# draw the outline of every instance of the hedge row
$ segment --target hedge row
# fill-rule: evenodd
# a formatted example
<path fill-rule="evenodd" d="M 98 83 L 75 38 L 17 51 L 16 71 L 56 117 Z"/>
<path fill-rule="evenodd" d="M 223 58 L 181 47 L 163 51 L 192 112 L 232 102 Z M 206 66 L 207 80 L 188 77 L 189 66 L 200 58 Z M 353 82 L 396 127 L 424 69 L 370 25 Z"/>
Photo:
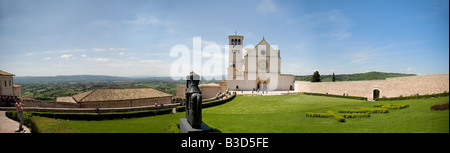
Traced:
<path fill-rule="evenodd" d="M 109 120 L 118 119 L 131 118 L 142 117 L 160 115 L 164 114 L 168 114 L 172 112 L 172 108 L 166 108 L 168 109 L 148 110 L 142 111 L 122 112 L 100 113 L 69 113 L 47 112 L 32 112 L 33 115 L 58 119 L 73 120 Z"/>
<path fill-rule="evenodd" d="M 345 98 L 352 99 L 363 100 L 367 101 L 367 97 L 363 97 L 349 96 L 336 95 L 328 94 L 316 93 L 312 93 L 304 92 L 303 94 L 309 95 L 322 96 L 332 97 Z"/>
<path fill-rule="evenodd" d="M 334 119 L 339 122 L 345 122 L 345 118 L 343 116 L 336 114 L 332 111 L 328 111 L 329 115 L 330 113 Z"/>
<path fill-rule="evenodd" d="M 434 110 L 444 110 L 449 109 L 449 103 L 444 103 L 446 104 L 440 104 L 434 105 L 429 109 Z"/>
<path fill-rule="evenodd" d="M 449 96 L 449 93 L 445 91 L 446 92 L 435 94 L 429 94 L 423 95 L 415 94 L 417 95 L 407 96 L 403 97 L 403 96 L 398 97 L 384 98 L 376 98 L 375 101 L 382 101 L 399 100 L 403 100 L 416 99 L 433 98 L 441 97 L 445 97 Z"/>
<path fill-rule="evenodd" d="M 348 113 L 344 114 L 337 114 L 344 117 L 345 118 L 355 118 L 366 117 L 370 117 L 370 113 Z"/>
<path fill-rule="evenodd" d="M 28 127 L 31 131 L 33 133 L 79 133 L 80 131 L 73 129 L 62 123 L 57 120 L 43 117 L 35 116 L 32 115 L 32 113 L 26 112 L 24 112 L 24 125 Z M 6 114 L 7 117 L 17 121 L 19 121 L 16 111 L 7 111 Z"/>
<path fill-rule="evenodd" d="M 375 104 L 372 106 L 377 107 L 391 109 L 401 109 L 409 107 L 409 105 L 407 104 Z"/>
<path fill-rule="evenodd" d="M 342 109 L 337 111 L 340 113 L 388 113 L 388 109 L 386 108 L 371 108 L 361 107 L 357 107 L 354 109 Z"/>
<path fill-rule="evenodd" d="M 331 114 L 325 113 L 311 113 L 310 112 L 306 113 L 306 116 L 309 117 L 314 117 L 327 118 L 333 116 Z"/>
<path fill-rule="evenodd" d="M 225 99 L 218 100 L 209 102 L 202 103 L 202 109 L 205 108 L 211 107 L 223 104 L 232 100 L 236 97 L 236 94 L 233 94 L 233 95 Z M 186 106 L 178 106 L 177 108 L 176 106 L 176 111 L 179 112 L 185 112 L 186 110 Z"/>
<path fill-rule="evenodd" d="M 52 118 L 58 119 L 73 120 L 110 120 L 119 119 L 132 118 L 152 116 L 167 114 L 173 113 L 172 112 L 172 108 L 165 108 L 167 109 L 148 110 L 140 111 L 122 112 L 100 113 L 70 113 L 48 112 L 32 112 L 32 116 L 33 115 Z M 234 99 L 236 95 L 233 95 L 229 97 L 228 98 L 214 101 L 208 102 L 202 104 L 202 108 L 206 108 L 216 106 L 225 103 Z M 177 112 L 184 112 L 185 110 L 185 106 L 179 106 L 175 108 Z"/>
<path fill-rule="evenodd" d="M 370 117 L 370 114 L 368 113 L 351 113 L 341 114 L 337 114 L 332 111 L 328 111 L 328 113 L 312 113 L 310 112 L 306 113 L 306 116 L 309 117 L 317 117 L 324 118 L 333 117 L 336 121 L 341 122 L 345 122 L 345 118 L 349 118 L 366 117 Z"/>

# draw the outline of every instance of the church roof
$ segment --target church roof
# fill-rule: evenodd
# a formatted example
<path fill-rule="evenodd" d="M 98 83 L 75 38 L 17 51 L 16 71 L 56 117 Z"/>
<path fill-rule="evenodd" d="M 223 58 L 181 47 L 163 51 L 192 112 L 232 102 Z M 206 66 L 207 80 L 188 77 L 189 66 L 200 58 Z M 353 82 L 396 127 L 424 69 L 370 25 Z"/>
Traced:
<path fill-rule="evenodd" d="M 97 89 L 78 94 L 73 96 L 73 99 L 78 102 L 100 101 L 114 101 L 123 100 L 142 99 L 150 98 L 165 97 L 171 96 L 173 95 L 169 94 L 150 88 L 136 88 L 132 89 L 129 88 L 125 89 Z"/>
<path fill-rule="evenodd" d="M 10 73 L 0 70 L 0 76 L 16 76 L 14 74 Z"/>

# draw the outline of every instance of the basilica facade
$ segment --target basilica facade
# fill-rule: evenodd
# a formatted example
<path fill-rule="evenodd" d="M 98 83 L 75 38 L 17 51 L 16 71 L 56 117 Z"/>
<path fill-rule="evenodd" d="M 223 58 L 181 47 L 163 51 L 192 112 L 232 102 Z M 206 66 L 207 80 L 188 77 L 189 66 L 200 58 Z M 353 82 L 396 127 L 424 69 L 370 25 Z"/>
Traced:
<path fill-rule="evenodd" d="M 293 90 L 295 80 L 295 76 L 290 74 L 281 74 L 281 62 L 280 51 L 277 47 L 273 48 L 267 42 L 264 38 L 253 48 L 243 48 L 244 42 L 244 36 L 236 35 L 229 35 L 229 60 L 228 64 L 226 82 L 228 90 L 235 91 L 235 90 L 242 91 L 242 90 L 249 91 L 253 90 L 268 91 Z"/>

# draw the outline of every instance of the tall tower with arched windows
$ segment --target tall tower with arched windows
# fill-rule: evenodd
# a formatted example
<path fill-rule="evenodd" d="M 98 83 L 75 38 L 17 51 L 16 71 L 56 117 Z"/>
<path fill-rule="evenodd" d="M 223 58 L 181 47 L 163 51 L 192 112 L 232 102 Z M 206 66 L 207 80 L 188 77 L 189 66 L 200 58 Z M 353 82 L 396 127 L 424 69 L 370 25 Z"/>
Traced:
<path fill-rule="evenodd" d="M 243 80 L 244 75 L 242 59 L 243 55 L 243 41 L 244 37 L 236 34 L 228 36 L 229 40 L 229 57 L 228 76 L 227 74 L 228 80 Z"/>

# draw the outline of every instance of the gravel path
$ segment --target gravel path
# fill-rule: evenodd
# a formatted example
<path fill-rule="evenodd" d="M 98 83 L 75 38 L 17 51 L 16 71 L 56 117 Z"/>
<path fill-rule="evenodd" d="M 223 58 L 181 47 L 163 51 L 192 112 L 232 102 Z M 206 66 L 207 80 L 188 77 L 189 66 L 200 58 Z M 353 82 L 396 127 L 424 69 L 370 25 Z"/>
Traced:
<path fill-rule="evenodd" d="M 0 133 L 30 133 L 30 130 L 25 126 L 22 127 L 26 130 L 18 132 L 19 126 L 19 122 L 17 122 L 6 117 L 5 111 L 0 111 Z"/>

